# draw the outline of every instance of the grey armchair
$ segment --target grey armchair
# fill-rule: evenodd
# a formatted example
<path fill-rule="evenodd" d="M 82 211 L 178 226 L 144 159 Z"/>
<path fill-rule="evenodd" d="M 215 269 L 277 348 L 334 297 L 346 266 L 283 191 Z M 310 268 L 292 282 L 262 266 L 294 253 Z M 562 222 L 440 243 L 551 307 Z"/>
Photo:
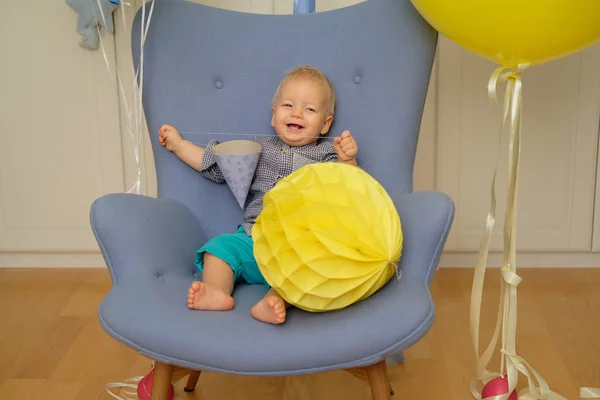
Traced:
<path fill-rule="evenodd" d="M 200 371 L 253 375 L 290 375 L 344 369 L 369 381 L 374 400 L 388 399 L 390 395 L 386 364 L 402 356 L 402 351 L 422 338 L 433 323 L 434 309 L 429 287 L 454 217 L 454 204 L 448 196 L 437 191 L 413 192 L 413 168 L 420 124 L 436 45 L 436 33 L 421 17 L 408 0 L 371 0 L 334 11 L 302 15 L 258 15 L 223 10 L 181 0 L 157 0 L 145 48 L 144 106 L 153 148 L 158 184 L 158 198 L 129 194 L 108 194 L 96 200 L 91 207 L 91 225 L 113 279 L 113 287 L 100 306 L 99 319 L 107 334 L 155 361 L 152 399 L 165 399 L 174 366 L 192 371 L 188 389 L 193 390 Z M 191 282 L 202 278 L 194 264 L 195 251 L 212 236 L 234 230 L 242 220 L 243 214 L 227 186 L 210 182 L 158 144 L 157 131 L 164 122 L 176 126 L 191 141 L 247 139 L 246 133 L 274 134 L 270 125 L 270 99 L 284 71 L 299 64 L 314 64 L 331 78 L 338 97 L 336 116 L 329 135 L 338 135 L 344 129 L 351 130 L 359 145 L 358 164 L 383 184 L 393 199 L 402 219 L 405 246 L 401 260 L 402 280 L 393 280 L 370 298 L 339 311 L 314 314 L 291 308 L 285 325 L 276 326 L 261 323 L 251 318 L 249 310 L 266 291 L 262 285 L 238 285 L 233 293 L 237 304 L 231 312 L 204 312 L 187 309 L 186 294 Z M 138 59 L 140 11 L 132 29 L 135 63 Z"/>

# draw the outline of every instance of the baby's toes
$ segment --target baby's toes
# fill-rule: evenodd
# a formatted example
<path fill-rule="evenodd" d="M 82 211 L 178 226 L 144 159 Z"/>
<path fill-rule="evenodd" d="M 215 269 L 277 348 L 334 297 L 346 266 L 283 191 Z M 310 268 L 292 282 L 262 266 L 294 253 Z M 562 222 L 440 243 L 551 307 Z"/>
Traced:
<path fill-rule="evenodd" d="M 193 304 L 193 303 L 195 299 L 195 295 L 193 294 L 188 294 L 187 299 L 188 304 Z"/>
<path fill-rule="evenodd" d="M 277 313 L 277 318 L 279 322 L 284 322 L 286 317 L 286 314 L 285 309 L 282 309 L 281 311 Z"/>
<path fill-rule="evenodd" d="M 275 310 L 282 304 L 280 303 L 276 297 L 269 297 L 267 303 L 269 306 L 269 307 Z"/>

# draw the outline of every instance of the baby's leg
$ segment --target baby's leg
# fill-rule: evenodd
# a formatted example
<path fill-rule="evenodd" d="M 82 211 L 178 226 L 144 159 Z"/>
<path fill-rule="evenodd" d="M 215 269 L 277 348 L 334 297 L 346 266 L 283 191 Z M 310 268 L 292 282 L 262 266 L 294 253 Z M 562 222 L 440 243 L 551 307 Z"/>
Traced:
<path fill-rule="evenodd" d="M 274 324 L 282 324 L 286 319 L 286 309 L 290 306 L 274 289 L 270 289 L 268 293 L 251 309 L 251 315 L 258 320 L 264 322 Z"/>
<path fill-rule="evenodd" d="M 188 307 L 192 309 L 203 310 L 213 310 L 220 311 L 229 310 L 234 307 L 234 300 L 231 296 L 234 283 L 234 273 L 230 266 L 224 261 L 209 253 L 204 253 L 203 282 L 194 281 L 188 291 Z"/>

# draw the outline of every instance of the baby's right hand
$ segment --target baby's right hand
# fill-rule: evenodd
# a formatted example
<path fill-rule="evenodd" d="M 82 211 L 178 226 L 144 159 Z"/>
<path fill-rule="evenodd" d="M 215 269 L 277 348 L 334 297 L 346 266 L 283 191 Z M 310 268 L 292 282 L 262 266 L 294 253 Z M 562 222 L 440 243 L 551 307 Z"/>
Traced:
<path fill-rule="evenodd" d="M 163 125 L 159 130 L 159 143 L 163 146 L 165 146 L 167 150 L 172 151 L 177 144 L 183 140 L 180 134 L 177 129 L 169 125 Z"/>

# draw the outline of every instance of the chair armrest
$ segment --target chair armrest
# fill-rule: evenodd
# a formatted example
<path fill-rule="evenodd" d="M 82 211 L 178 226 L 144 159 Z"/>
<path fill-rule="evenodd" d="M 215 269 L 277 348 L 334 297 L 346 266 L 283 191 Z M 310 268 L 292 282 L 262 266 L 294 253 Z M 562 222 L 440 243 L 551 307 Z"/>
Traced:
<path fill-rule="evenodd" d="M 194 273 L 195 252 L 207 239 L 206 231 L 195 215 L 181 203 L 171 200 L 163 200 L 141 195 L 119 193 L 106 195 L 96 200 L 91 206 L 90 215 L 91 226 L 115 284 L 124 279 L 155 279 L 166 271 L 170 274 L 188 277 Z"/>
<path fill-rule="evenodd" d="M 445 194 L 438 191 L 421 191 L 394 197 L 394 202 L 401 219 L 404 240 L 400 266 L 403 274 L 409 274 L 417 277 L 429 287 L 433 274 L 437 267 L 454 218 L 454 204 L 451 198 Z"/>

